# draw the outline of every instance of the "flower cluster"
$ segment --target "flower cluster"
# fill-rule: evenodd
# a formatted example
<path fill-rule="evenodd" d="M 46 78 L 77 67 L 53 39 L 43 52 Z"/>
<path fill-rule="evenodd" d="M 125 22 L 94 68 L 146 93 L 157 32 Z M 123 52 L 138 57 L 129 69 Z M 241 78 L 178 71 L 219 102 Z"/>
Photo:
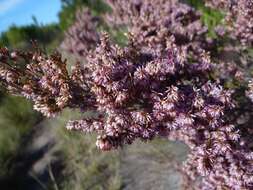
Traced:
<path fill-rule="evenodd" d="M 228 46 L 220 50 L 207 36 L 207 27 L 202 24 L 200 13 L 190 6 L 176 0 L 159 0 L 155 1 L 147 0 L 107 0 L 114 12 L 96 18 L 86 9 L 77 13 L 77 20 L 67 33 L 62 47 L 77 56 L 79 62 L 72 67 L 71 72 L 66 71 L 66 63 L 58 53 L 48 57 L 38 50 L 34 52 L 9 51 L 5 48 L 0 48 L 0 77 L 2 86 L 13 93 L 22 95 L 34 102 L 34 108 L 47 116 L 53 116 L 65 107 L 78 108 L 82 111 L 91 111 L 95 114 L 91 117 L 67 122 L 67 129 L 87 133 L 94 132 L 98 135 L 96 145 L 103 150 L 115 149 L 124 145 L 133 143 L 137 138 L 146 141 L 158 136 L 182 141 L 188 145 L 191 151 L 184 166 L 185 175 L 202 189 L 232 189 L 237 190 L 253 188 L 253 153 L 250 146 L 252 140 L 246 135 L 250 120 L 245 119 L 252 109 L 248 103 L 245 95 L 252 99 L 253 86 L 251 82 L 247 91 L 243 84 L 251 76 L 248 70 L 250 62 L 241 55 L 242 51 L 233 49 L 237 54 L 232 57 Z M 228 27 L 230 31 L 234 30 L 234 36 L 243 42 L 253 40 L 247 27 L 251 27 L 252 18 L 247 17 L 253 13 L 250 1 L 241 0 L 237 1 L 208 1 L 209 4 L 216 7 L 225 8 L 231 12 L 233 21 L 232 28 Z M 112 42 L 108 34 L 97 32 L 97 24 L 103 19 L 114 27 L 128 27 L 128 43 L 123 48 Z M 241 31 L 236 30 L 235 24 L 242 24 Z M 219 52 L 224 52 L 223 56 L 212 54 Z M 221 64 L 217 65 L 212 64 L 212 59 Z M 231 82 L 236 88 L 228 88 Z M 239 61 L 233 57 L 241 57 Z M 246 10 L 243 15 L 242 9 Z"/>
<path fill-rule="evenodd" d="M 68 73 L 66 69 L 66 62 L 62 60 L 60 54 L 55 54 L 49 57 L 45 56 L 39 51 L 35 52 L 25 52 L 17 51 L 11 52 L 6 48 L 0 48 L 0 76 L 1 84 L 7 89 L 13 93 L 18 94 L 30 99 L 34 102 L 34 109 L 39 111 L 47 116 L 52 116 L 54 115 L 68 105 L 68 103 L 72 96 L 70 90 Z"/>
<path fill-rule="evenodd" d="M 201 185 L 202 189 L 223 188 L 232 188 L 237 189 L 250 188 L 253 181 L 250 175 L 253 169 L 252 160 L 252 154 L 240 139 L 239 131 L 225 120 L 223 116 L 233 105 L 231 98 L 231 91 L 223 89 L 217 82 L 209 80 L 208 74 L 211 67 L 207 55 L 203 55 L 203 62 L 196 64 L 188 64 L 185 54 L 185 48 L 179 48 L 175 44 L 168 42 L 165 55 L 161 55 L 154 51 L 145 49 L 139 50 L 134 47 L 120 48 L 110 43 L 106 35 L 101 40 L 101 45 L 95 50 L 95 54 L 89 58 L 89 64 L 86 65 L 87 73 L 93 73 L 88 78 L 90 87 L 95 96 L 99 117 L 92 120 L 79 120 L 69 122 L 67 128 L 87 132 L 98 132 L 97 146 L 103 150 L 109 150 L 125 144 L 131 144 L 137 137 L 146 140 L 151 139 L 155 136 L 164 136 L 171 139 L 181 140 L 187 144 L 192 151 L 185 165 L 185 169 L 190 177 L 194 180 L 199 175 L 205 177 Z"/>
<path fill-rule="evenodd" d="M 94 119 L 94 123 L 81 121 L 70 122 L 68 128 L 86 131 L 94 130 L 99 132 L 102 137 L 102 141 L 108 140 L 106 144 L 111 144 L 111 148 L 116 147 L 125 143 L 131 143 L 135 138 L 151 139 L 161 131 L 169 131 L 172 129 L 176 129 L 185 124 L 193 124 L 197 113 L 201 115 L 201 110 L 211 97 L 204 97 L 204 85 L 208 84 L 208 77 L 207 73 L 210 68 L 205 61 L 204 56 L 202 63 L 190 64 L 186 63 L 185 48 L 177 48 L 174 44 L 168 43 L 168 49 L 164 55 L 161 55 L 151 49 L 139 50 L 131 44 L 126 48 L 120 48 L 116 45 L 110 43 L 107 34 L 102 39 L 101 45 L 97 47 L 93 56 L 89 57 L 88 62 L 85 66 L 86 74 L 83 75 L 96 99 L 96 106 L 101 115 L 98 119 Z M 223 101 L 219 103 L 213 100 L 213 105 L 209 109 L 222 109 L 227 106 L 226 94 Z M 196 85 L 191 85 L 191 83 L 196 83 Z"/>
<path fill-rule="evenodd" d="M 187 45 L 189 50 L 196 53 L 196 56 L 205 49 L 205 50 L 210 49 L 214 46 L 214 42 L 210 39 L 206 37 L 207 31 L 207 27 L 202 24 L 200 17 L 201 17 L 201 13 L 188 5 L 175 0 L 156 0 L 158 1 L 146 0 L 141 1 L 139 0 L 106 0 L 113 7 L 113 13 L 110 15 L 106 15 L 106 19 L 111 24 L 115 24 L 117 28 L 122 25 L 126 25 L 129 32 L 135 36 L 137 41 L 142 45 L 145 43 L 148 44 L 152 44 L 152 48 L 164 49 L 166 40 L 172 35 L 175 37 L 175 43 L 178 45 Z"/>
<path fill-rule="evenodd" d="M 85 84 L 82 80 L 81 75 L 82 71 L 78 68 L 79 64 L 76 65 L 76 68 L 71 75 L 67 70 L 66 60 L 62 59 L 61 55 L 57 52 L 49 56 L 45 55 L 41 50 L 37 49 L 33 52 L 11 51 L 6 48 L 0 48 L 0 78 L 1 86 L 13 94 L 17 95 L 21 95 L 34 102 L 34 109 L 40 112 L 47 117 L 54 117 L 66 107 L 85 109 L 85 107 L 92 107 L 93 103 L 93 99 L 89 93 Z"/>
<path fill-rule="evenodd" d="M 94 49 L 95 48 L 97 43 L 99 43 L 99 35 L 96 31 L 96 28 L 100 20 L 99 17 L 94 17 L 88 9 L 80 9 L 76 14 L 76 20 L 74 24 L 69 28 L 65 35 L 66 36 L 64 41 L 62 42 L 61 47 L 62 49 L 67 51 L 73 54 L 77 57 L 81 57 L 84 58 L 88 55 L 89 51 Z"/>
<path fill-rule="evenodd" d="M 253 1 L 251 0 L 236 0 L 238 1 L 230 0 L 205 0 L 208 6 L 221 9 L 226 11 L 226 16 L 225 20 L 227 24 L 225 28 L 231 35 L 234 39 L 238 39 L 244 44 L 248 44 L 252 45 L 253 43 Z"/>

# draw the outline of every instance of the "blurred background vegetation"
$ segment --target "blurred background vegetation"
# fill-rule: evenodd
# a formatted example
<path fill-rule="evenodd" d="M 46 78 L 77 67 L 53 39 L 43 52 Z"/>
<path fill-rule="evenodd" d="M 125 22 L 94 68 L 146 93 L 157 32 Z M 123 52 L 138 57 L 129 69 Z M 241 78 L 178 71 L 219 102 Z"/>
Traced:
<path fill-rule="evenodd" d="M 1 91 L 0 96 L 0 189 L 7 190 L 30 190 L 34 190 L 38 189 L 45 190 L 65 190 L 104 189 L 108 190 L 127 189 L 178 189 L 182 185 L 178 173 L 177 166 L 185 159 L 187 151 L 187 147 L 179 143 L 173 143 L 166 140 L 156 140 L 152 143 L 146 144 L 142 142 L 138 142 L 130 147 L 125 147 L 121 150 L 104 153 L 97 150 L 94 144 L 95 138 L 89 135 L 66 131 L 64 126 L 69 118 L 75 118 L 81 115 L 78 111 L 74 112 L 67 110 L 58 117 L 50 120 L 44 118 L 38 113 L 32 110 L 32 104 L 20 97 L 10 96 Z M 31 49 L 31 40 L 36 40 L 45 51 L 51 52 L 58 48 L 60 43 L 64 37 L 64 33 L 74 21 L 76 11 L 85 6 L 91 8 L 94 14 L 99 14 L 108 10 L 108 6 L 104 4 L 101 0 L 61 0 L 62 9 L 59 13 L 59 22 L 57 23 L 44 25 L 38 24 L 36 18 L 33 18 L 33 23 L 26 26 L 12 26 L 0 35 L 0 46 L 5 46 L 12 49 L 17 48 L 27 50 Z M 214 37 L 212 32 L 215 26 L 220 23 L 223 16 L 222 13 L 204 8 L 203 3 L 197 0 L 186 1 L 203 13 L 202 19 L 204 24 L 208 26 L 210 32 L 210 36 Z M 119 34 L 116 41 L 123 44 L 125 38 Z"/>

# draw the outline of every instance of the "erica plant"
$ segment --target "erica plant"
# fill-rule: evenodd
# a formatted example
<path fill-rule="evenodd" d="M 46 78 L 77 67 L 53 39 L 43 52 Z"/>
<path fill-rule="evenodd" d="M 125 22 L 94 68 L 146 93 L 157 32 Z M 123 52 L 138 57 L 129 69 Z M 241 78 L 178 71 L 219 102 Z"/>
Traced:
<path fill-rule="evenodd" d="M 253 91 L 250 72 L 252 60 L 249 54 L 253 39 L 252 0 L 234 1 L 206 1 L 206 5 L 223 10 L 227 17 L 217 29 L 217 38 L 208 38 L 208 27 L 203 24 L 201 12 L 180 1 L 174 0 L 107 0 L 112 9 L 110 12 L 100 16 L 95 16 L 87 9 L 80 10 L 77 14 L 76 21 L 66 34 L 66 38 L 60 47 L 76 56 L 78 62 L 68 71 L 66 67 L 68 62 L 58 53 L 48 56 L 38 49 L 33 52 L 11 51 L 6 48 L 0 48 L 0 74 L 2 87 L 15 94 L 24 96 L 34 102 L 34 108 L 47 117 L 53 117 L 67 107 L 72 108 L 78 108 L 82 111 L 94 111 L 94 118 L 85 118 L 68 122 L 67 129 L 88 133 L 93 132 L 97 134 L 97 147 L 105 151 L 118 148 L 126 144 L 131 144 L 135 139 L 151 140 L 155 137 L 160 137 L 182 141 L 188 145 L 191 151 L 183 167 L 185 173 L 196 185 L 195 189 L 253 189 L 253 172 L 252 131 L 250 124 L 252 109 L 251 103 Z M 113 30 L 118 30 L 126 27 L 127 44 L 123 47 L 116 44 L 109 34 Z M 109 33 L 100 32 L 101 28 Z"/>

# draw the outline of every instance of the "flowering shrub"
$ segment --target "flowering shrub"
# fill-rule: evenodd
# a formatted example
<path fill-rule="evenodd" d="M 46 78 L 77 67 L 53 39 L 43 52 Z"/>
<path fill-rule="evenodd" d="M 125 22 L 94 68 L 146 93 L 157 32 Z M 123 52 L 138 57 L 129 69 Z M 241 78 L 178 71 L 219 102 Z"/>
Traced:
<path fill-rule="evenodd" d="M 227 22 L 227 26 L 223 29 L 228 31 L 234 39 L 239 39 L 243 44 L 247 44 L 247 43 L 252 45 L 253 41 L 253 31 L 252 33 L 253 27 L 253 2 L 250 0 L 240 0 L 236 1 L 230 0 L 225 1 L 221 0 L 215 1 L 217 0 L 207 0 L 206 3 L 209 6 L 220 9 L 225 9 L 226 19 L 225 17 L 225 22 Z"/>
<path fill-rule="evenodd" d="M 252 60 L 249 52 L 253 37 L 252 0 L 232 1 L 206 1 L 207 5 L 216 8 L 225 9 L 226 15 L 226 22 L 216 28 L 217 38 L 208 38 L 208 27 L 201 22 L 201 13 L 188 5 L 176 0 L 127 0 L 108 0 L 108 4 L 112 7 L 112 12 L 99 16 L 94 16 L 87 9 L 77 12 L 77 20 L 66 34 L 66 38 L 62 44 L 62 48 L 77 56 L 79 62 L 68 71 L 66 67 L 67 63 L 58 52 L 48 57 L 38 49 L 33 52 L 11 51 L 6 48 L 0 48 L 0 74 L 2 86 L 12 93 L 24 96 L 34 102 L 34 108 L 47 117 L 55 116 L 66 107 L 78 108 L 82 111 L 94 111 L 93 117 L 68 122 L 67 129 L 87 133 L 94 132 L 98 134 L 96 146 L 104 151 L 115 149 L 126 144 L 131 144 L 135 139 L 150 140 L 157 136 L 182 141 L 188 145 L 191 151 L 184 165 L 185 174 L 196 184 L 196 188 L 205 189 L 253 189 L 253 158 L 250 122 L 252 107 L 251 103 L 253 91 L 250 69 Z M 127 45 L 121 47 L 114 42 L 107 33 L 102 33 L 97 30 L 112 28 L 117 29 L 127 27 Z"/>

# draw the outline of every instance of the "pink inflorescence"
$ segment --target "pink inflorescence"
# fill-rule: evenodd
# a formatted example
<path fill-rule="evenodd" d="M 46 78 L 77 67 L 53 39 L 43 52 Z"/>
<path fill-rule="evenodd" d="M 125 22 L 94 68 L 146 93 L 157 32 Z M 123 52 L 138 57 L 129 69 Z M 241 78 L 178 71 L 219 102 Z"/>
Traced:
<path fill-rule="evenodd" d="M 234 39 L 238 39 L 244 44 L 248 44 L 252 45 L 253 43 L 253 1 L 251 0 L 205 0 L 206 4 L 211 7 L 220 9 L 225 10 L 226 17 L 225 20 L 228 24 L 225 29 L 229 32 Z"/>
<path fill-rule="evenodd" d="M 253 189 L 253 153 L 250 148 L 250 138 L 245 134 L 248 126 L 245 117 L 252 110 L 247 100 L 253 98 L 253 86 L 251 81 L 247 87 L 246 79 L 250 74 L 246 72 L 248 64 L 248 59 L 240 59 L 241 66 L 237 65 L 237 61 L 223 58 L 216 53 L 220 51 L 214 41 L 207 37 L 208 28 L 201 23 L 201 14 L 191 7 L 176 0 L 107 0 L 112 7 L 112 12 L 101 17 L 94 17 L 92 13 L 85 9 L 77 13 L 77 20 L 67 33 L 62 48 L 76 56 L 79 62 L 72 67 L 69 73 L 66 67 L 67 65 L 58 52 L 49 57 L 39 50 L 33 52 L 11 51 L 6 48 L 0 48 L 0 78 L 2 86 L 13 93 L 21 95 L 33 101 L 35 109 L 49 117 L 54 116 L 66 107 L 95 112 L 92 117 L 69 121 L 66 129 L 87 133 L 93 132 L 97 134 L 97 147 L 106 151 L 119 148 L 124 145 L 133 143 L 136 139 L 151 140 L 155 137 L 160 137 L 182 141 L 189 146 L 191 151 L 184 165 L 184 170 L 189 179 L 196 182 L 197 188 L 209 190 L 222 189 L 236 190 L 247 189 Z M 252 9 L 250 1 L 235 1 L 207 1 L 211 6 L 225 9 L 233 23 L 228 28 L 234 38 L 242 42 L 252 42 L 250 29 Z M 121 47 L 111 41 L 108 34 L 96 32 L 99 23 L 108 27 L 127 27 L 128 44 Z M 236 52 L 239 57 L 242 52 L 230 46 L 223 48 L 223 52 L 229 51 Z M 224 33 L 220 27 L 220 38 Z M 242 25 L 241 30 L 236 29 L 238 25 Z M 218 66 L 212 62 L 218 62 Z M 242 9 L 246 10 L 243 15 Z"/>

